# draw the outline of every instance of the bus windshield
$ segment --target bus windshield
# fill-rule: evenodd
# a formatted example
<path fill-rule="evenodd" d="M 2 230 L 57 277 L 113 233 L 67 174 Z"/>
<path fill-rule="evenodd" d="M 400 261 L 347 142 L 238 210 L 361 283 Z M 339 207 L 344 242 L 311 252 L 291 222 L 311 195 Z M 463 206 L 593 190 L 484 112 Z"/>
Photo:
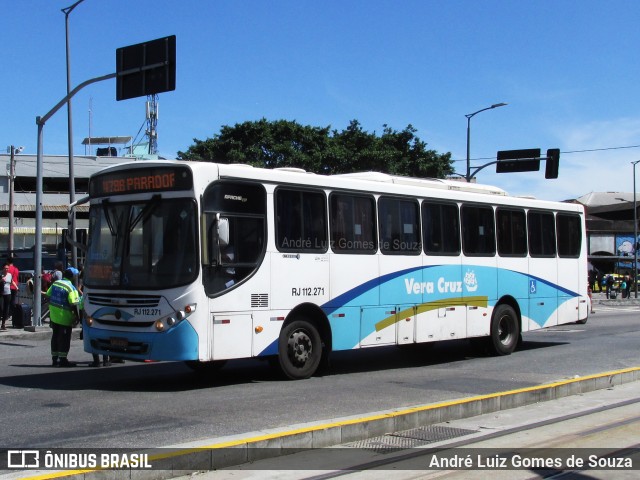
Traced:
<path fill-rule="evenodd" d="M 158 194 L 149 201 L 117 203 L 106 200 L 90 207 L 90 241 L 87 254 L 84 283 L 91 287 L 118 287 L 129 289 L 169 288 L 190 283 L 198 276 L 196 232 L 197 220 L 196 202 L 192 199 L 162 199 Z"/>

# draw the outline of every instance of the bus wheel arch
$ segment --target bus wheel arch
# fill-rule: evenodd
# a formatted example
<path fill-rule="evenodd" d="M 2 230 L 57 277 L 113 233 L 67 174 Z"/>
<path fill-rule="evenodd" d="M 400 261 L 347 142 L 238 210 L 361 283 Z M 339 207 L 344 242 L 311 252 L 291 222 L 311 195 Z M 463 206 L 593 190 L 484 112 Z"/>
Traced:
<path fill-rule="evenodd" d="M 308 378 L 314 374 L 322 364 L 326 364 L 331 347 L 329 323 L 324 314 L 317 306 L 310 304 L 302 304 L 290 312 L 281 329 L 278 344 L 278 361 L 281 369 L 285 376 L 291 379 L 301 379 Z"/>
<path fill-rule="evenodd" d="M 508 355 L 512 353 L 521 342 L 521 315 L 516 300 L 506 297 L 494 306 L 491 322 L 489 340 L 489 347 L 492 353 L 499 356 Z"/>

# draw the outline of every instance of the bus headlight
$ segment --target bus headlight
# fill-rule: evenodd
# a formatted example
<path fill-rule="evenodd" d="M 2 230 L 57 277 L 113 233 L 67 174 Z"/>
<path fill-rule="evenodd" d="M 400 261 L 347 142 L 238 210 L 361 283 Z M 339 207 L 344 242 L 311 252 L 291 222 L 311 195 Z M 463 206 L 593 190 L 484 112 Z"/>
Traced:
<path fill-rule="evenodd" d="M 163 322 L 161 321 L 163 320 L 158 320 L 155 322 L 155 326 L 156 330 L 161 331 L 163 331 L 165 327 Z"/>
<path fill-rule="evenodd" d="M 87 326 L 91 327 L 93 324 L 94 320 L 92 316 L 86 316 L 85 319 Z"/>
<path fill-rule="evenodd" d="M 176 323 L 176 319 L 172 317 L 168 317 L 166 321 L 168 326 L 172 326 Z M 182 312 L 178 312 L 178 317 L 180 320 L 179 314 Z"/>

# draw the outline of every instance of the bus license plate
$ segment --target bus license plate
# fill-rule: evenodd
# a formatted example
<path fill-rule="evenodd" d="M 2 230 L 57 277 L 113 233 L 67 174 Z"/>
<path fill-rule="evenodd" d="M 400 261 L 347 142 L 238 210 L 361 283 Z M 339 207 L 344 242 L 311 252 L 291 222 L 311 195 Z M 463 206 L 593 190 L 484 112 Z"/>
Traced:
<path fill-rule="evenodd" d="M 115 337 L 111 337 L 110 340 L 110 345 L 113 346 L 123 348 L 128 347 L 128 340 L 125 338 Z"/>

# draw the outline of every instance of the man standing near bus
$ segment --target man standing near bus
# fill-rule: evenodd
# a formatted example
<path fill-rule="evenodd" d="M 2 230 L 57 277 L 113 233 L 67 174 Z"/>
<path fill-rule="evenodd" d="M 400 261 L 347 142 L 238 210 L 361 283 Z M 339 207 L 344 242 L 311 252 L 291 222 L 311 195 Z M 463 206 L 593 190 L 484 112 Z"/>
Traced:
<path fill-rule="evenodd" d="M 78 273 L 77 269 L 70 267 L 63 272 L 63 278 L 54 282 L 44 294 L 50 299 L 49 307 L 51 326 L 53 331 L 51 341 L 52 367 L 71 367 L 75 366 L 67 358 L 70 348 L 72 328 L 74 324 L 78 319 L 78 312 L 77 308 L 80 300 L 78 291 L 72 282 L 74 277 Z"/>

